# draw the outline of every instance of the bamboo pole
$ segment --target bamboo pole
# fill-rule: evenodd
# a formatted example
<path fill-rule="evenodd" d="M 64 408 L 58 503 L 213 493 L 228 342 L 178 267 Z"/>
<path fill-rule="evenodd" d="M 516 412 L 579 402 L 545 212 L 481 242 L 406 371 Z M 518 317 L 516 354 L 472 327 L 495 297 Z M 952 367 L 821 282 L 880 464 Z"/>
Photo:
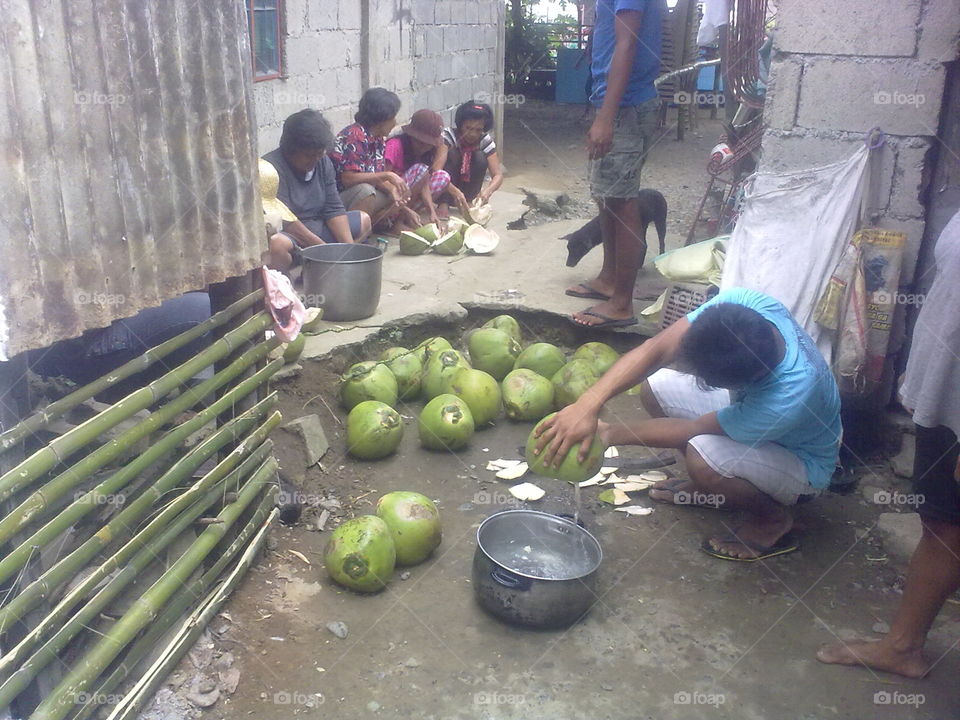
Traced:
<path fill-rule="evenodd" d="M 194 601 L 207 592 L 236 554 L 247 545 L 254 533 L 270 527 L 279 516 L 279 510 L 275 508 L 276 498 L 274 494 L 268 493 L 262 500 L 259 508 L 235 540 L 224 552 L 213 567 L 192 583 L 185 592 L 178 594 L 146 632 L 142 634 L 93 694 L 94 698 L 110 695 L 135 669 L 140 662 L 153 650 L 161 639 L 184 615 Z M 84 720 L 98 707 L 92 703 L 86 706 L 70 720 Z M 186 625 L 192 627 L 192 618 L 186 620 Z"/>
<path fill-rule="evenodd" d="M 153 695 L 157 688 L 190 649 L 209 622 L 220 610 L 253 563 L 265 540 L 267 532 L 278 516 L 278 510 L 274 510 L 249 545 L 237 565 L 219 587 L 211 592 L 192 615 L 184 620 L 177 635 L 167 647 L 162 655 L 148 670 L 108 717 L 107 720 L 134 720 L 146 701 Z"/>
<path fill-rule="evenodd" d="M 0 434 L 0 454 L 37 432 L 43 430 L 50 423 L 78 405 L 123 380 L 147 369 L 161 359 L 201 337 L 207 332 L 225 324 L 246 309 L 263 299 L 264 291 L 260 289 L 212 315 L 209 319 L 186 331 L 148 350 L 140 356 L 111 371 L 106 375 L 74 391 L 68 395 L 52 403 Z"/>
<path fill-rule="evenodd" d="M 56 620 L 101 580 L 126 561 L 180 512 L 214 484 L 231 472 L 241 462 L 262 462 L 272 450 L 272 442 L 267 437 L 281 419 L 280 413 L 274 412 L 263 424 L 246 437 L 214 468 L 196 483 L 168 504 L 155 518 L 95 571 L 63 598 L 58 605 L 27 637 L 45 635 Z M 48 596 L 52 590 L 79 570 L 83 565 L 111 542 L 117 530 L 129 530 L 121 513 L 79 547 L 34 581 L 6 606 L 0 609 L 0 633 L 25 615 L 37 601 Z M 143 494 L 154 492 L 152 487 Z"/>
<path fill-rule="evenodd" d="M 220 372 L 151 413 L 149 417 L 98 448 L 33 492 L 11 512 L 0 520 L 0 545 L 8 541 L 55 501 L 99 469 L 118 456 L 132 443 L 150 435 L 179 414 L 196 404 L 210 393 L 215 391 L 242 373 L 268 354 L 280 342 L 276 337 L 258 345 L 235 360 Z M 184 380 L 191 376 L 185 375 Z"/>
<path fill-rule="evenodd" d="M 74 501 L 0 561 L 0 583 L 4 582 L 27 563 L 37 550 L 55 539 L 63 531 L 93 510 L 99 498 L 113 495 L 121 490 L 142 472 L 174 449 L 190 435 L 233 406 L 238 399 L 251 393 L 282 366 L 282 360 L 276 360 L 266 366 L 254 375 L 238 384 L 192 418 L 171 431 L 134 460 Z M 170 470 L 154 483 L 155 487 L 167 488 L 174 487 L 184 474 L 171 483 Z M 249 419 L 246 425 L 251 425 L 256 416 L 243 415 Z M 211 452 L 196 463 L 196 468 L 215 451 Z M 260 413 L 264 413 L 267 408 L 262 406 Z M 225 443 L 231 439 L 225 437 Z"/>
<path fill-rule="evenodd" d="M 190 576 L 222 538 L 247 506 L 264 490 L 264 485 L 273 484 L 278 465 L 275 458 L 269 456 L 240 491 L 237 500 L 226 507 L 217 515 L 218 523 L 208 526 L 166 573 L 137 599 L 132 606 L 73 666 L 53 691 L 44 699 L 31 716 L 31 720 L 62 720 L 74 705 L 78 694 L 86 692 L 106 668 L 143 628 L 153 621 L 175 593 L 183 590 Z"/>
<path fill-rule="evenodd" d="M 199 371 L 229 354 L 245 341 L 267 329 L 274 322 L 269 314 L 262 311 L 186 362 L 144 387 L 133 392 L 112 406 L 63 435 L 58 437 L 0 477 L 0 502 L 4 501 L 77 451 L 87 446 L 96 438 L 123 420 L 148 407 L 188 380 Z M 280 343 L 275 337 L 271 342 Z"/>
<path fill-rule="evenodd" d="M 159 535 L 144 546 L 109 582 L 48 640 L 27 659 L 21 663 L 17 669 L 0 687 L 0 710 L 9 706 L 13 699 L 23 691 L 42 669 L 54 660 L 71 639 L 91 623 L 110 602 L 149 565 L 204 512 L 219 499 L 223 497 L 224 485 L 235 481 L 234 472 L 208 492 L 206 496 L 183 512 Z"/>

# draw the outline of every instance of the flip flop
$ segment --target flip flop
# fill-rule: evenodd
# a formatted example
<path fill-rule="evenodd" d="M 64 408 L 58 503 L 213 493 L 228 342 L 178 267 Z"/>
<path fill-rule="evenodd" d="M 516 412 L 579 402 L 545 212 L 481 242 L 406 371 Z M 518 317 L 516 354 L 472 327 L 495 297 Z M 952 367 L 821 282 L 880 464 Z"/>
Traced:
<path fill-rule="evenodd" d="M 710 556 L 721 559 L 737 562 L 745 562 L 749 563 L 791 553 L 799 549 L 799 543 L 793 534 L 788 532 L 771 546 L 763 546 L 743 540 L 732 534 L 719 539 L 723 542 L 737 542 L 759 554 L 753 558 L 741 558 L 713 548 L 708 540 L 704 540 L 701 545 L 701 549 Z"/>
<path fill-rule="evenodd" d="M 586 299 L 609 300 L 610 296 L 602 293 L 592 288 L 584 283 L 580 283 L 574 288 L 565 290 L 566 295 L 574 297 Z"/>
<path fill-rule="evenodd" d="M 639 322 L 635 317 L 627 318 L 613 318 L 606 316 L 591 309 L 580 311 L 585 315 L 587 315 L 598 318 L 602 321 L 598 323 L 581 323 L 571 316 L 570 320 L 575 325 L 579 327 L 593 329 L 610 329 L 635 325 Z"/>

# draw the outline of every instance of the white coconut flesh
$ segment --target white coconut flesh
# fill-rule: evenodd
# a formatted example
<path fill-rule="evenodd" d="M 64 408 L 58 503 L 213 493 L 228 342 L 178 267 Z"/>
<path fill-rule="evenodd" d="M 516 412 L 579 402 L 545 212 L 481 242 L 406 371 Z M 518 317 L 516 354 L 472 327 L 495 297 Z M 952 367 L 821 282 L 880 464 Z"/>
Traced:
<path fill-rule="evenodd" d="M 494 231 L 488 230 L 478 224 L 473 224 L 468 227 L 464 234 L 464 244 L 467 249 L 476 254 L 489 254 L 498 246 L 500 238 Z"/>
<path fill-rule="evenodd" d="M 434 242 L 431 246 L 435 249 L 443 247 L 446 249 L 456 247 L 458 251 L 463 245 L 463 241 L 459 237 L 460 229 L 449 231 Z"/>

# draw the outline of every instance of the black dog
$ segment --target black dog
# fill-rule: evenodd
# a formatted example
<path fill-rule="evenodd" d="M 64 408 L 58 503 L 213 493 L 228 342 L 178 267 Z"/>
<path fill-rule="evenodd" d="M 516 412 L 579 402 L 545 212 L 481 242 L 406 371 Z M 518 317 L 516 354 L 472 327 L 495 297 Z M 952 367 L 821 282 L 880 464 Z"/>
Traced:
<path fill-rule="evenodd" d="M 640 189 L 639 196 L 641 225 L 645 241 L 647 227 L 652 221 L 655 225 L 659 240 L 659 246 L 661 255 L 665 250 L 665 243 L 667 204 L 662 194 L 654 189 Z M 598 215 L 577 230 L 560 238 L 567 240 L 568 257 L 566 263 L 568 267 L 576 266 L 585 255 L 594 247 L 602 242 L 600 220 Z"/>

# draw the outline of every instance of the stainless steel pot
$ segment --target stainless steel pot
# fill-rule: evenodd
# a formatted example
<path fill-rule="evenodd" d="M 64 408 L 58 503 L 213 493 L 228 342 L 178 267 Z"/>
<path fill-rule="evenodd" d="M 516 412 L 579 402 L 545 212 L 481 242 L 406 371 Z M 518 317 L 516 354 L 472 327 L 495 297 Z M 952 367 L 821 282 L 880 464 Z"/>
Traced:
<path fill-rule="evenodd" d="M 323 307 L 324 312 L 323 319 L 333 321 L 351 321 L 369 317 L 375 313 L 379 303 L 381 289 L 383 252 L 376 246 L 348 243 L 329 243 L 302 249 L 304 289 L 307 306 Z"/>
<path fill-rule="evenodd" d="M 481 524 L 477 532 L 477 548 L 474 555 L 472 581 L 479 604 L 493 615 L 510 623 L 533 628 L 559 628 L 568 626 L 587 613 L 596 598 L 594 591 L 596 572 L 602 560 L 602 551 L 599 543 L 589 532 L 567 519 L 546 513 L 529 510 L 511 510 L 492 515 Z"/>

